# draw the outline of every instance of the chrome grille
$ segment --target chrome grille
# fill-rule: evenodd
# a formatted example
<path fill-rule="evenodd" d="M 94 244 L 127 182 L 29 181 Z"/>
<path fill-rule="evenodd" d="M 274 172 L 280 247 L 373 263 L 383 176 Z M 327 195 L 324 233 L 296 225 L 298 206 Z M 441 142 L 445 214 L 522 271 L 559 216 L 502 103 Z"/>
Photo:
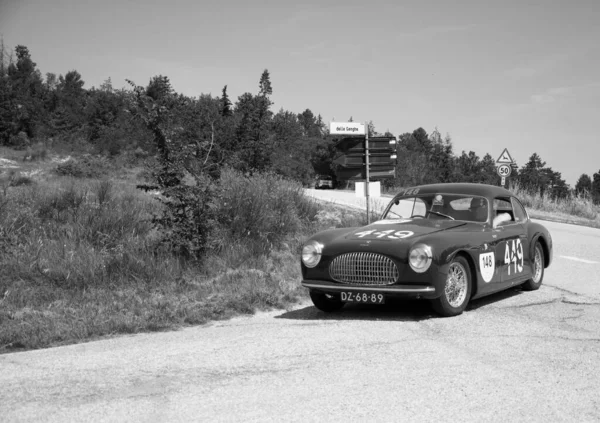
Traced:
<path fill-rule="evenodd" d="M 399 276 L 399 272 L 394 262 L 387 257 L 380 254 L 364 252 L 358 253 L 349 253 L 338 256 L 330 263 L 329 270 L 332 279 L 338 282 L 367 285 L 387 285 L 395 283 Z"/>

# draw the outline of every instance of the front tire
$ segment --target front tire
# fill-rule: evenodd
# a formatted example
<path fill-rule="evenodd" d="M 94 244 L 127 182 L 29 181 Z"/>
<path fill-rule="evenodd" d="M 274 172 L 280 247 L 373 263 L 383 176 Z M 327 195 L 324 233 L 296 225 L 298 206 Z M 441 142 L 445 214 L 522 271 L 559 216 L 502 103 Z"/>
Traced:
<path fill-rule="evenodd" d="M 320 292 L 310 291 L 309 294 L 314 305 L 318 309 L 325 312 L 331 312 L 339 310 L 345 305 L 338 297 L 333 295 Z"/>
<path fill-rule="evenodd" d="M 449 265 L 447 276 L 444 286 L 444 291 L 441 296 L 431 301 L 433 308 L 440 316 L 449 317 L 462 314 L 468 304 L 471 294 L 471 286 L 472 282 L 470 268 L 466 259 L 461 256 L 456 256 Z"/>
<path fill-rule="evenodd" d="M 521 286 L 524 291 L 531 291 L 539 289 L 541 287 L 544 275 L 545 262 L 544 259 L 544 253 L 542 247 L 537 240 L 534 249 L 534 255 L 532 263 L 532 278 L 528 280 Z"/>

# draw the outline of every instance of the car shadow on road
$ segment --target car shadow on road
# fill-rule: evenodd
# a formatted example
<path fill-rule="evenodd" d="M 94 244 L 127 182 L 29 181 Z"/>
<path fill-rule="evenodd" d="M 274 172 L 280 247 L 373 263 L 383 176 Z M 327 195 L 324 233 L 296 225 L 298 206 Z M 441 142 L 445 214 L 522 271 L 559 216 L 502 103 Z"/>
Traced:
<path fill-rule="evenodd" d="M 298 309 L 285 312 L 274 317 L 280 319 L 303 320 L 371 320 L 394 321 L 421 321 L 439 317 L 432 309 L 429 301 L 423 300 L 415 300 L 393 299 L 382 305 L 354 304 L 347 304 L 339 311 L 327 313 L 319 310 L 315 307 L 311 305 Z M 471 301 L 466 310 L 467 312 L 474 311 L 478 309 L 522 294 L 521 288 L 514 288 Z"/>
<path fill-rule="evenodd" d="M 524 293 L 520 287 L 514 287 L 479 299 L 473 300 L 470 302 L 467 308 L 467 311 L 473 311 L 486 306 L 520 295 Z"/>
<path fill-rule="evenodd" d="M 428 319 L 436 316 L 433 311 L 428 301 L 414 300 L 404 300 L 394 299 L 382 305 L 356 304 L 347 304 L 339 311 L 327 313 L 319 310 L 312 305 L 286 312 L 274 318 L 297 320 L 371 320 L 394 321 L 419 321 Z"/>

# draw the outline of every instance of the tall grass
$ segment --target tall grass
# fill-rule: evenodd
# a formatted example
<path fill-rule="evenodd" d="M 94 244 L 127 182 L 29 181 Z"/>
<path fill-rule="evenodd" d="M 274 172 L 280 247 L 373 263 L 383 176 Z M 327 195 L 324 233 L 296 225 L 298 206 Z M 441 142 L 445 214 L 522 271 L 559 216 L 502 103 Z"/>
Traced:
<path fill-rule="evenodd" d="M 152 216 L 160 212 L 161 204 L 153 197 L 119 181 L 55 177 L 29 185 L 11 186 L 4 195 L 0 192 L 0 353 L 19 347 L 36 348 L 88 339 L 106 335 L 172 328 L 271 307 L 285 307 L 306 295 L 299 283 L 299 251 L 306 234 L 330 227 L 352 224 L 353 213 L 330 210 L 323 213 L 315 202 L 304 196 L 300 185 L 270 174 L 248 177 L 232 171 L 225 171 L 219 186 L 220 195 L 211 206 L 219 217 L 211 234 L 213 241 L 202 266 L 186 261 L 163 248 L 160 242 L 161 234 L 151 224 Z M 324 213 L 336 217 L 324 219 Z"/>
<path fill-rule="evenodd" d="M 534 214 L 541 213 L 546 215 L 553 214 L 558 218 L 569 219 L 580 218 L 588 221 L 587 223 L 592 226 L 600 227 L 600 207 L 596 206 L 591 199 L 583 195 L 570 194 L 565 198 L 559 199 L 555 199 L 545 193 L 527 191 L 517 183 L 513 183 L 508 189 L 519 198 L 530 212 Z"/>

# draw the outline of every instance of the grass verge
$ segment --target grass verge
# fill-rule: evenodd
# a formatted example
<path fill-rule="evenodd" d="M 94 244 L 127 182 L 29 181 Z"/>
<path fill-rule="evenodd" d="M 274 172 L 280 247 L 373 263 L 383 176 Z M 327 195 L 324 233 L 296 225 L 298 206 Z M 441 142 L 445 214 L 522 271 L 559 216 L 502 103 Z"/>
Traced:
<path fill-rule="evenodd" d="M 222 194 L 217 205 L 221 219 L 212 236 L 218 238 L 201 264 L 183 261 L 166 250 L 150 221 L 152 216 L 160 211 L 161 204 L 150 195 L 135 189 L 130 184 L 102 179 L 84 179 L 55 175 L 32 179 L 33 183 L 11 186 L 0 194 L 0 353 L 80 342 L 118 334 L 166 330 L 271 308 L 286 308 L 305 297 L 306 293 L 300 286 L 299 253 L 305 235 L 330 227 L 357 226 L 364 223 L 359 212 L 318 205 L 304 195 L 299 185 L 271 175 L 259 175 L 251 179 L 235 173 L 226 173 L 222 179 Z"/>

